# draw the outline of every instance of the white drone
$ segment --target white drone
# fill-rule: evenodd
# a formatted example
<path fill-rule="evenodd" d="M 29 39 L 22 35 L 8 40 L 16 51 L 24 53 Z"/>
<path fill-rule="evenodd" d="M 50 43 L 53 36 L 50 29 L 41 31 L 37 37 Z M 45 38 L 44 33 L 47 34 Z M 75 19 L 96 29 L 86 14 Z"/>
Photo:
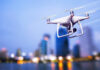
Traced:
<path fill-rule="evenodd" d="M 58 38 L 66 36 L 69 36 L 70 39 L 71 38 L 80 36 L 84 34 L 82 26 L 80 23 L 80 21 L 82 21 L 89 18 L 89 14 L 87 12 L 86 16 L 74 16 L 74 10 L 73 12 L 71 9 L 70 14 L 69 16 L 62 17 L 54 20 L 50 20 L 50 18 L 47 19 L 47 24 L 57 24 L 57 36 Z M 67 29 L 68 34 L 62 35 L 60 37 L 59 33 L 59 29 L 60 25 L 66 27 Z M 73 36 L 71 36 L 69 35 L 71 35 L 77 31 L 77 29 L 72 27 L 77 23 L 78 23 L 81 31 L 81 33 Z"/>
<path fill-rule="evenodd" d="M 99 8 L 95 9 L 92 10 L 87 12 L 86 15 L 87 16 L 74 16 L 74 11 L 72 10 L 78 10 L 84 8 L 88 6 L 94 5 L 100 2 L 100 1 L 95 1 L 91 3 L 89 3 L 86 5 L 85 5 L 72 9 L 66 11 L 70 11 L 70 15 L 68 16 L 62 17 L 54 20 L 50 20 L 50 16 L 47 20 L 47 24 L 57 24 L 57 36 L 58 38 L 62 37 L 67 36 L 70 38 L 76 37 L 80 36 L 84 34 L 82 26 L 80 23 L 80 21 L 82 21 L 86 19 L 89 19 L 89 14 L 93 13 L 99 10 L 100 10 Z M 67 29 L 67 34 L 63 35 L 59 35 L 59 31 L 60 25 L 66 27 Z M 81 31 L 81 33 L 76 35 L 72 35 L 77 31 L 77 28 L 74 28 L 74 26 L 77 22 L 78 23 Z"/>
<path fill-rule="evenodd" d="M 76 37 L 80 36 L 84 34 L 82 26 L 80 23 L 80 21 L 82 21 L 86 19 L 89 19 L 89 15 L 90 14 L 95 12 L 99 10 L 100 10 L 99 8 L 98 8 L 94 10 L 94 9 L 90 11 L 89 10 L 86 14 L 86 16 L 74 16 L 74 11 L 72 10 L 76 10 L 84 8 L 88 6 L 94 5 L 100 2 L 100 1 L 97 1 L 90 3 L 86 5 L 80 6 L 80 7 L 68 10 L 66 11 L 70 11 L 70 15 L 68 16 L 63 17 L 55 19 L 56 20 L 50 20 L 50 16 L 47 20 L 47 24 L 57 24 L 57 36 L 58 38 L 62 37 L 67 36 L 70 38 Z M 59 35 L 59 31 L 60 25 L 66 27 L 67 29 L 67 34 L 63 35 Z M 81 31 L 81 33 L 76 35 L 72 35 L 77 31 L 77 28 L 74 28 L 74 26 L 77 22 L 78 23 Z M 89 14 L 88 14 L 88 13 L 89 13 Z"/>

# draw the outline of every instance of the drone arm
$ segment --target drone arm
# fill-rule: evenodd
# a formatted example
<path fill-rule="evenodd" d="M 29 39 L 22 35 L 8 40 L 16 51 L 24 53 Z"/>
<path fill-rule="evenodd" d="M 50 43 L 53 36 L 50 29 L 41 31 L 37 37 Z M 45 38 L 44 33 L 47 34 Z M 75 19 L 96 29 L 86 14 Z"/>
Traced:
<path fill-rule="evenodd" d="M 72 36 L 69 36 L 69 38 L 72 38 L 80 36 L 84 34 L 82 26 L 80 23 L 80 21 L 78 21 L 79 26 L 81 31 L 81 34 L 76 35 Z"/>
<path fill-rule="evenodd" d="M 83 35 L 84 34 L 82 26 L 80 23 L 80 21 L 78 21 L 79 27 L 80 25 L 81 32 L 82 33 L 78 35 Z"/>
<path fill-rule="evenodd" d="M 58 22 L 57 27 L 57 37 L 59 38 L 64 37 L 64 35 L 60 36 L 59 33 L 60 24 Z"/>
<path fill-rule="evenodd" d="M 57 37 L 59 38 L 60 37 L 59 34 L 59 30 L 60 24 L 57 24 Z"/>
<path fill-rule="evenodd" d="M 86 17 L 80 17 L 78 21 L 78 22 L 81 21 L 82 21 L 89 18 L 88 16 Z"/>
<path fill-rule="evenodd" d="M 71 21 L 70 22 L 71 29 L 70 30 L 72 31 L 71 35 L 73 32 L 73 25 Z"/>

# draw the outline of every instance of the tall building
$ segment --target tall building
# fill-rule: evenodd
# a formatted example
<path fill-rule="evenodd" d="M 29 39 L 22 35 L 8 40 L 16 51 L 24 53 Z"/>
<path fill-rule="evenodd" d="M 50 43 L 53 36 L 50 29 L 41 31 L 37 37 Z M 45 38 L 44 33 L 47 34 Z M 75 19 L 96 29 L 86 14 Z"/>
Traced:
<path fill-rule="evenodd" d="M 0 59 L 6 59 L 8 56 L 8 52 L 6 48 L 2 48 L 0 51 Z"/>
<path fill-rule="evenodd" d="M 36 49 L 38 50 L 35 50 L 34 55 L 36 57 L 40 57 L 41 56 L 40 53 L 40 49 Z"/>
<path fill-rule="evenodd" d="M 48 42 L 48 41 L 50 37 L 48 34 L 45 34 L 42 41 L 41 40 L 40 47 L 40 51 L 41 55 L 47 55 Z"/>
<path fill-rule="evenodd" d="M 78 58 L 80 57 L 80 44 L 76 44 L 73 48 L 73 57 Z"/>
<path fill-rule="evenodd" d="M 8 58 L 8 52 L 6 48 L 2 48 L 0 51 L 0 61 L 2 62 L 6 62 L 6 61 Z"/>
<path fill-rule="evenodd" d="M 92 55 L 94 48 L 92 37 L 92 31 L 90 27 L 84 27 L 83 29 L 84 31 L 84 35 L 80 36 L 80 53 L 81 57 L 86 57 Z"/>
<path fill-rule="evenodd" d="M 69 41 L 67 36 L 59 38 L 58 38 L 56 34 L 56 54 L 57 58 L 59 56 L 67 57 L 66 56 L 69 52 Z M 62 28 L 59 29 L 59 34 L 62 35 L 67 34 L 66 30 Z"/>
<path fill-rule="evenodd" d="M 19 57 L 23 54 L 21 54 L 21 49 L 19 47 L 16 52 L 16 56 Z"/>

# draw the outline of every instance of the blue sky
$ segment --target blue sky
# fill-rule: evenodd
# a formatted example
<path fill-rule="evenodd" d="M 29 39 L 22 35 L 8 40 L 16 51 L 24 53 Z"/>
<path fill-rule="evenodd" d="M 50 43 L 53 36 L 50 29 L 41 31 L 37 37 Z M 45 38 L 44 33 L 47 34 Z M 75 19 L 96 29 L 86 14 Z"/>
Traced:
<path fill-rule="evenodd" d="M 87 5 L 85 8 L 75 11 L 76 15 L 79 13 L 87 11 L 92 9 L 93 10 L 100 7 L 100 1 L 98 0 L 65 0 L 0 0 L 0 50 L 3 47 L 7 48 L 11 54 L 13 51 L 14 53 L 17 48 L 21 48 L 23 52 L 24 51 L 27 52 L 34 51 L 38 46 L 42 38 L 44 33 L 48 33 L 52 36 L 51 37 L 52 48 L 55 48 L 55 39 L 56 29 L 56 25 L 48 25 L 45 20 L 42 20 L 43 17 L 54 15 L 58 15 L 54 18 L 65 16 L 69 14 L 68 13 L 64 13 L 65 9 L 75 8 L 75 7 Z M 97 36 L 100 34 L 100 27 L 99 29 L 100 24 L 99 23 L 100 21 L 93 23 L 92 22 L 93 21 L 100 18 L 99 14 L 100 11 L 96 11 L 95 13 L 91 14 L 91 18 L 87 21 L 81 22 L 84 23 L 83 26 L 90 26 L 92 28 L 94 36 L 93 39 L 95 40 L 95 44 L 98 46 L 99 45 L 98 41 L 100 41 L 100 37 Z M 77 38 L 70 40 L 71 45 L 69 46 L 73 46 L 78 38 Z M 87 4 L 92 3 L 96 1 L 98 1 L 97 4 L 89 5 Z M 92 23 L 90 25 L 89 22 L 91 22 Z M 86 24 L 87 23 L 89 24 Z"/>

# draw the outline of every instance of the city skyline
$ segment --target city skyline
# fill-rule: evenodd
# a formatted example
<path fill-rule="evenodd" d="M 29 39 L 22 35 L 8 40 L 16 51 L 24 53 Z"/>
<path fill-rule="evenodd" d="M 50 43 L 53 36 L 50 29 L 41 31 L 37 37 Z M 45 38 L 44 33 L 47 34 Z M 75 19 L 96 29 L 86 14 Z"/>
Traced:
<path fill-rule="evenodd" d="M 52 48 L 55 49 L 55 41 L 56 29 L 56 25 L 50 25 L 46 24 L 46 20 L 42 20 L 43 17 L 54 15 L 58 15 L 54 18 L 65 16 L 70 14 L 64 12 L 66 8 L 67 9 L 74 8 L 80 6 L 88 5 L 86 8 L 75 11 L 75 14 L 78 15 L 78 13 L 84 12 L 90 10 L 92 10 L 96 8 L 99 8 L 99 5 L 100 1 L 98 0 L 91 0 L 84 1 L 76 0 L 78 1 L 69 0 L 71 1 L 59 0 L 45 0 L 41 1 L 37 0 L 38 1 L 32 0 L 34 1 L 30 0 L 26 1 L 27 0 L 11 0 L 7 1 L 8 0 L 4 1 L 0 1 L 0 34 L 0 49 L 3 48 L 7 48 L 11 54 L 12 53 L 16 51 L 15 50 L 18 48 L 22 48 L 21 49 L 26 52 L 35 51 L 37 48 L 40 41 L 41 41 L 44 34 L 47 33 L 51 35 L 51 38 Z M 92 28 L 94 36 L 94 41 L 97 47 L 98 46 L 100 45 L 98 42 L 100 39 L 99 35 L 100 33 L 99 22 L 94 22 L 96 23 L 91 23 L 87 25 L 90 26 Z M 88 23 L 94 21 L 94 20 L 99 18 L 99 11 L 98 11 L 95 13 L 90 15 L 90 19 L 86 21 L 82 22 L 83 24 L 81 25 L 86 26 L 87 24 Z M 77 39 L 78 41 L 78 38 L 75 38 L 70 40 L 70 46 L 73 46 L 76 42 Z M 92 3 L 98 1 L 97 4 L 90 5 L 87 4 L 91 2 Z M 100 53 L 100 48 L 98 47 L 99 50 L 98 50 Z M 85 15 L 84 13 L 83 16 Z M 79 2 L 81 3 L 78 3 Z"/>

